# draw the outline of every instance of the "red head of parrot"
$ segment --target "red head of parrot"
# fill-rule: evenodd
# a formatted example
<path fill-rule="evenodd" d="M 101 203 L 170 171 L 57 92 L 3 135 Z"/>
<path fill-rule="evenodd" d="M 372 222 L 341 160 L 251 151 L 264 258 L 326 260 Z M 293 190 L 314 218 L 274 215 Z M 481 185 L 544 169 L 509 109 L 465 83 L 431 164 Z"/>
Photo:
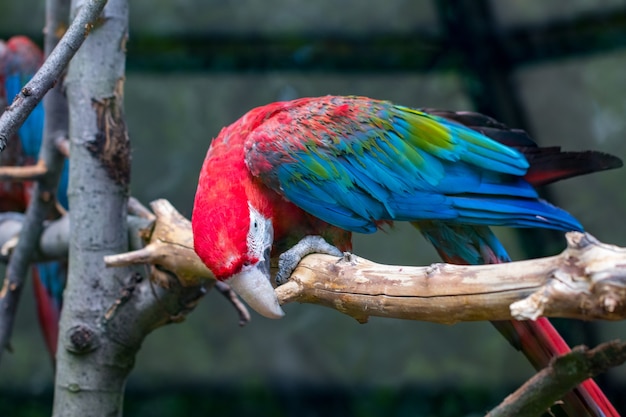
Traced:
<path fill-rule="evenodd" d="M 279 305 L 270 282 L 270 253 L 273 240 L 272 209 L 266 196 L 253 180 L 244 162 L 244 144 L 246 125 L 244 120 L 223 129 L 208 151 L 201 173 L 195 199 L 192 220 L 195 249 L 198 255 L 215 275 L 217 279 L 225 281 L 254 309 L 267 317 L 278 318 L 285 315 Z"/>

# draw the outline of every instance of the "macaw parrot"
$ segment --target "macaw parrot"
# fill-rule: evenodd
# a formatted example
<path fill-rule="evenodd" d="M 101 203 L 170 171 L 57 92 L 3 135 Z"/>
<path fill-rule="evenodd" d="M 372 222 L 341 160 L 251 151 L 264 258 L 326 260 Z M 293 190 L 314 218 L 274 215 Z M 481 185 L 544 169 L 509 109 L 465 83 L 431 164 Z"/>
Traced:
<path fill-rule="evenodd" d="M 510 129 L 488 117 L 469 112 L 424 111 L 364 97 L 327 96 L 274 103 L 251 110 L 234 123 L 223 129 L 211 144 L 200 173 L 192 216 L 195 251 L 218 280 L 225 281 L 255 310 L 266 317 L 277 318 L 284 316 L 270 281 L 270 263 L 280 256 L 278 281 L 283 282 L 303 256 L 312 252 L 336 254 L 351 250 L 351 232 L 372 233 L 396 221 L 408 221 L 419 230 L 447 262 L 469 264 L 508 262 L 509 256 L 488 226 L 539 227 L 565 231 L 582 230 L 581 224 L 567 212 L 540 199 L 533 186 L 585 173 L 622 166 L 619 158 L 597 152 L 561 152 L 559 148 L 539 148 L 523 131 Z M 551 357 L 569 349 L 546 319 L 496 324 L 515 346 L 525 349 L 536 366 L 545 367 Z M 591 379 L 577 388 L 576 400 L 593 415 L 619 415 Z"/>
<path fill-rule="evenodd" d="M 33 281 L 38 317 L 47 348 L 54 358 L 56 352 L 58 333 L 58 324 L 62 302 L 62 294 L 65 284 L 67 269 L 67 263 L 55 261 L 35 264 L 32 269 Z M 14 36 L 6 42 L 4 49 L 0 48 L 0 72 L 1 90 L 5 95 L 5 99 L 8 105 L 43 63 L 43 54 L 39 47 L 25 36 Z M 1 161 L 2 165 L 20 166 L 33 165 L 37 162 L 42 141 L 44 118 L 43 104 L 39 103 L 18 131 L 17 138 L 10 140 L 5 150 L 6 156 Z M 25 212 L 30 201 L 33 187 L 33 182 L 11 182 L 5 181 L 0 184 L 0 211 Z M 63 209 L 67 210 L 68 164 L 66 160 L 57 193 L 57 198 Z"/>

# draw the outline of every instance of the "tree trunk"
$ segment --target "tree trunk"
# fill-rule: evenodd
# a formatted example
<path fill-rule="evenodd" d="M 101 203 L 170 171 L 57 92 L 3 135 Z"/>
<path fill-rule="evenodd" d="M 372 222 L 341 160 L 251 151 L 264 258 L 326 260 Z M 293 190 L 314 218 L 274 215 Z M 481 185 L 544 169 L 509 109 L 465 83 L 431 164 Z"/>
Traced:
<path fill-rule="evenodd" d="M 106 269 L 102 256 L 127 250 L 126 222 L 130 158 L 128 139 L 123 116 L 123 93 L 125 62 L 125 48 L 128 26 L 128 4 L 126 0 L 110 0 L 94 27 L 85 28 L 91 33 L 70 64 L 66 80 L 67 93 L 70 106 L 70 133 L 71 153 L 69 189 L 70 219 L 69 274 L 60 326 L 55 387 L 54 416 L 121 416 L 125 381 L 132 367 L 142 336 L 123 331 L 116 319 L 105 322 L 104 315 L 121 295 L 125 285 L 133 279 L 133 271 L 129 268 Z M 72 0 L 72 16 L 88 4 L 88 0 Z"/>

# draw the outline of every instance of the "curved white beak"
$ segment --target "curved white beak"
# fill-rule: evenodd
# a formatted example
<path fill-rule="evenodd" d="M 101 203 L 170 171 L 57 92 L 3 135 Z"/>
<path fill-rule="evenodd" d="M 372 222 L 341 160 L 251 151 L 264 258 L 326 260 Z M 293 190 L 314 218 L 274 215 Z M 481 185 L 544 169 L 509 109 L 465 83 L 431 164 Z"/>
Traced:
<path fill-rule="evenodd" d="M 256 264 L 249 267 L 225 281 L 250 307 L 265 317 L 275 319 L 282 318 L 285 314 L 279 304 L 273 287 L 270 282 L 269 261 L 261 260 Z"/>

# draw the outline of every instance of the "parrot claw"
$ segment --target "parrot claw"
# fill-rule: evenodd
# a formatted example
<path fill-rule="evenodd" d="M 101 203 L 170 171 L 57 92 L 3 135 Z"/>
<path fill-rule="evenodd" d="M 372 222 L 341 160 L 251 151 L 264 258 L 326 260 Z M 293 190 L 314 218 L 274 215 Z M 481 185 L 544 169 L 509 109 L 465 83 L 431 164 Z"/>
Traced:
<path fill-rule="evenodd" d="M 292 273 L 296 268 L 300 261 L 307 255 L 317 253 L 327 254 L 333 256 L 343 257 L 344 253 L 336 247 L 330 244 L 320 236 L 313 235 L 309 235 L 300 240 L 297 244 L 279 256 L 278 271 L 275 278 L 277 285 L 281 285 L 287 282 Z"/>
<path fill-rule="evenodd" d="M 357 263 L 357 259 L 358 259 L 356 255 L 350 252 L 343 252 L 342 260 L 341 258 L 339 261 L 339 262 L 343 262 L 348 263 L 351 265 L 356 265 Z"/>

